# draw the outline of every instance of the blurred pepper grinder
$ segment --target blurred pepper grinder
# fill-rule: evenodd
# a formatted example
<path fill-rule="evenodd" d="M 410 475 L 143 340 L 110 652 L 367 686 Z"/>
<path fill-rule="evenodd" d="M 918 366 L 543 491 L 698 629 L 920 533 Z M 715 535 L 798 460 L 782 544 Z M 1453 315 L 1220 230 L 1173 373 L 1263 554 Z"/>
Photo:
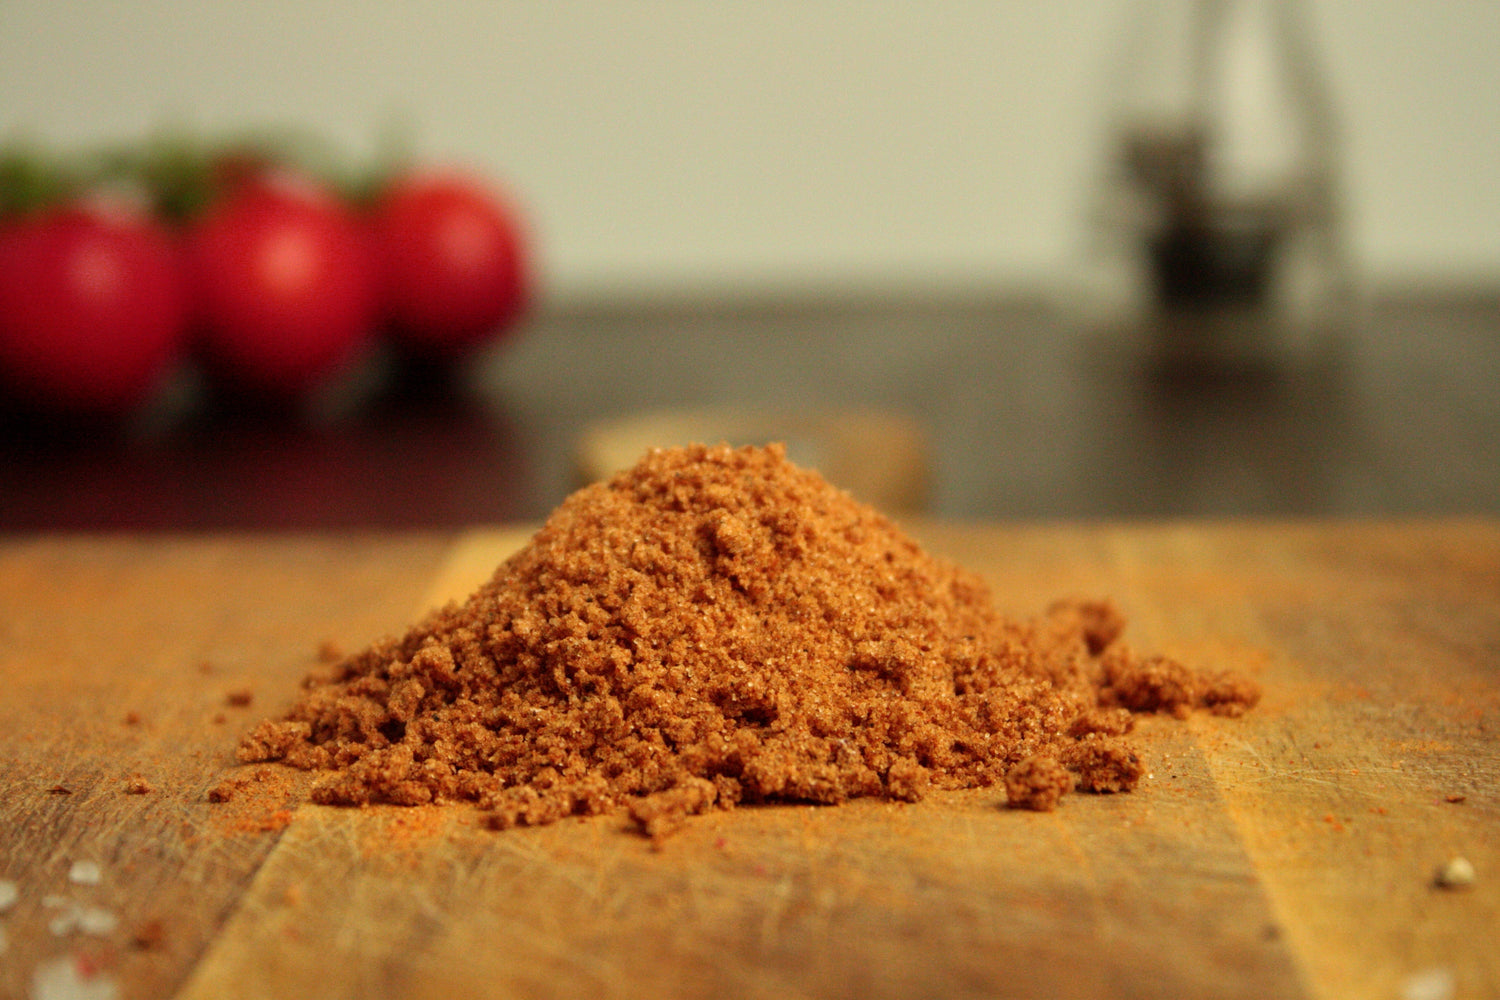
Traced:
<path fill-rule="evenodd" d="M 1230 372 L 1303 365 L 1337 355 L 1354 302 L 1340 207 L 1335 126 L 1331 104 L 1315 62 L 1302 6 L 1297 0 L 1131 0 L 1134 22 L 1111 98 L 1101 183 L 1091 227 L 1090 302 L 1097 320 L 1138 331 L 1151 361 L 1172 371 Z"/>

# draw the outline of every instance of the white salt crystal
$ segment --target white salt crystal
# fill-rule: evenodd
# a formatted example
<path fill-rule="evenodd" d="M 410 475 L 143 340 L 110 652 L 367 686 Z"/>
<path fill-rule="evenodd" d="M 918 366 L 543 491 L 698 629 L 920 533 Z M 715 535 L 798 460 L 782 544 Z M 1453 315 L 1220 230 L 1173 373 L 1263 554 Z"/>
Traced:
<path fill-rule="evenodd" d="M 101 908 L 91 907 L 79 910 L 77 914 L 77 926 L 82 933 L 93 936 L 102 937 L 112 934 L 118 926 L 119 921 L 116 915 L 109 911 Z"/>
<path fill-rule="evenodd" d="M 4 913 L 13 907 L 19 898 L 19 890 L 16 883 L 9 880 L 0 880 L 0 913 Z"/>
<path fill-rule="evenodd" d="M 33 972 L 31 1000 L 118 1000 L 120 993 L 118 984 L 113 977 L 87 964 L 80 957 L 64 956 L 40 964 Z"/>
<path fill-rule="evenodd" d="M 1406 978 L 1402 985 L 1401 1000 L 1452 1000 L 1455 988 L 1455 979 L 1451 970 L 1442 967 L 1438 967 L 1412 974 Z"/>
<path fill-rule="evenodd" d="M 69 872 L 69 881 L 78 885 L 98 885 L 102 878 L 102 870 L 96 862 L 83 860 L 73 862 Z"/>
<path fill-rule="evenodd" d="M 48 923 L 49 932 L 53 935 L 59 937 L 68 936 L 78 929 L 80 910 L 70 907 L 52 918 Z"/>
<path fill-rule="evenodd" d="M 1462 857 L 1454 857 L 1439 868 L 1435 876 L 1435 883 L 1441 888 L 1466 888 L 1474 884 L 1476 877 L 1476 872 L 1471 862 Z"/>

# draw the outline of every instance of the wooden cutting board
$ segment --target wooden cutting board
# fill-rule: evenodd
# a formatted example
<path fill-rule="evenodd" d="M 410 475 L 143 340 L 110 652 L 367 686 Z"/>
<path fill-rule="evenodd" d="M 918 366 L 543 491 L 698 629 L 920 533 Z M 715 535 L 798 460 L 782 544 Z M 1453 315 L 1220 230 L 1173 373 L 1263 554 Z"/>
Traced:
<path fill-rule="evenodd" d="M 1237 667 L 1261 678 L 1267 698 L 1245 719 L 1150 720 L 1139 736 L 1151 775 L 1133 795 L 1070 797 L 1051 815 L 1005 811 L 995 790 L 943 795 L 918 803 L 746 809 L 699 818 L 657 851 L 611 816 L 494 834 L 464 808 L 345 810 L 297 805 L 298 782 L 278 768 L 216 806 L 207 792 L 232 774 L 235 739 L 258 719 L 288 707 L 325 643 L 349 650 L 410 622 L 421 608 L 467 591 L 526 537 L 521 530 L 478 530 L 455 536 L 29 537 L 0 540 L 0 872 L 17 897 L 1 918 L 0 997 L 25 997 L 71 976 L 118 997 L 1195 997 L 1493 997 L 1500 994 L 1500 797 L 1500 522 L 1447 521 L 1379 524 L 1099 526 L 914 526 L 924 544 L 985 574 L 1005 610 L 1029 615 L 1063 594 L 1113 595 L 1129 613 L 1132 641 L 1203 666 Z M 1473 863 L 1472 887 L 1436 888 L 1434 870 L 1458 855 Z"/>

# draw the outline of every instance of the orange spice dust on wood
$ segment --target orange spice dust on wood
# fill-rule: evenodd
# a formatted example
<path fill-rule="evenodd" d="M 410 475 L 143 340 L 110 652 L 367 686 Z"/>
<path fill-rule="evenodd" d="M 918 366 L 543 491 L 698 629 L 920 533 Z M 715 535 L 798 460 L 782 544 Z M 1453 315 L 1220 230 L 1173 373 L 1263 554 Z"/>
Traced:
<path fill-rule="evenodd" d="M 294 804 L 307 796 L 309 780 L 295 771 L 265 767 L 241 768 L 224 777 L 206 791 L 206 800 L 219 807 L 215 812 L 214 830 L 220 835 L 275 833 L 292 823 Z"/>
<path fill-rule="evenodd" d="M 567 497 L 525 548 L 506 560 L 475 594 L 338 663 L 285 718 L 260 723 L 240 744 L 239 758 L 321 772 L 311 797 L 329 804 L 474 802 L 498 829 L 626 808 L 646 833 L 666 834 L 688 815 L 750 802 L 836 803 L 863 795 L 914 802 L 929 790 L 1004 785 L 1012 805 L 1049 810 L 1072 787 L 1098 792 L 1129 791 L 1144 771 L 1126 738 L 1137 712 L 1242 712 L 1259 698 L 1253 684 L 1230 676 L 1206 677 L 1165 658 L 1137 656 L 1120 639 L 1125 621 L 1111 602 L 1061 602 L 1036 619 L 1001 616 L 980 577 L 924 552 L 890 520 L 785 458 L 783 447 L 703 447 L 653 451 L 633 468 Z"/>

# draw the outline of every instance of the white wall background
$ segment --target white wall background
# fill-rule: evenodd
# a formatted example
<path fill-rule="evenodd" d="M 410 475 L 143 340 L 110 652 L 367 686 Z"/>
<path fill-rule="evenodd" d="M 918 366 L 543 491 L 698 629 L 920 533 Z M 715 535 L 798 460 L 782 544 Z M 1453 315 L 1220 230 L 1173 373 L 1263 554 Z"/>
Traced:
<path fill-rule="evenodd" d="M 259 123 L 287 123 L 318 130 L 360 156 L 393 119 L 410 121 L 419 153 L 478 165 L 507 184 L 524 203 L 538 235 L 547 293 L 555 301 L 680 294 L 1032 289 L 1055 278 L 1077 249 L 1107 66 L 1128 0 L 431 0 L 422 3 L 297 0 L 0 0 L 0 135 L 21 132 L 61 147 L 135 136 L 173 122 L 209 131 Z M 1356 257 L 1374 284 L 1500 285 L 1500 3 L 1495 0 L 1311 0 L 1326 73 L 1340 103 L 1346 138 L 1346 176 Z"/>

